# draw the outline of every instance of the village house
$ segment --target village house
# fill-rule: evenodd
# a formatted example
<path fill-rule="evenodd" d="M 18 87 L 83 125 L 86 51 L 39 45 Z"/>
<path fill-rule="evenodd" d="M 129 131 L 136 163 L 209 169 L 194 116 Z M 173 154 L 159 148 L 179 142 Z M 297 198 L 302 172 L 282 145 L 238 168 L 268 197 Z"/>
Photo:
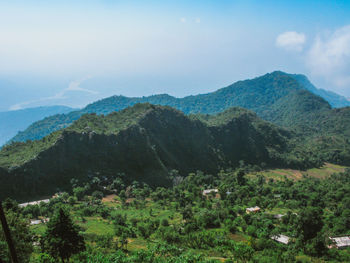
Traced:
<path fill-rule="evenodd" d="M 30 220 L 30 225 L 35 225 L 43 223 L 47 223 L 49 220 L 49 218 L 43 218 L 45 219 Z"/>
<path fill-rule="evenodd" d="M 218 189 L 205 189 L 207 190 L 203 190 L 202 194 L 208 198 L 209 197 L 212 195 L 216 196 L 215 197 L 215 198 L 219 198 L 219 194 L 218 191 L 219 193 Z"/>
<path fill-rule="evenodd" d="M 276 214 L 275 213 L 274 218 L 277 219 L 281 220 L 284 215 L 282 214 Z"/>
<path fill-rule="evenodd" d="M 260 207 L 256 206 L 254 207 L 246 208 L 246 213 L 249 213 L 247 214 L 251 213 L 255 213 L 260 211 L 261 210 Z"/>
<path fill-rule="evenodd" d="M 43 199 L 45 200 L 41 200 L 30 202 L 19 204 L 19 207 L 25 207 L 29 205 L 38 205 L 42 202 L 45 203 L 49 203 L 50 200 L 48 199 Z"/>
<path fill-rule="evenodd" d="M 350 236 L 344 236 L 342 237 L 330 237 L 330 241 L 331 240 L 333 244 L 328 247 L 332 248 L 335 247 L 339 249 L 344 249 L 348 247 L 350 247 Z"/>
<path fill-rule="evenodd" d="M 288 236 L 280 234 L 281 235 L 272 236 L 271 239 L 283 244 L 286 244 L 286 246 L 289 242 L 290 238 Z"/>

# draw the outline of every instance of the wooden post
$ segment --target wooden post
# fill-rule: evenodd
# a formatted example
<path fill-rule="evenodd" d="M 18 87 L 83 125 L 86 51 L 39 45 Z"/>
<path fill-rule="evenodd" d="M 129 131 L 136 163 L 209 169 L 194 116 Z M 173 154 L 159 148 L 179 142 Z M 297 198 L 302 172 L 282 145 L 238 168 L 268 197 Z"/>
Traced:
<path fill-rule="evenodd" d="M 10 252 L 10 253 L 12 260 L 13 263 L 18 263 L 18 259 L 17 256 L 12 240 L 10 232 L 6 219 L 2 205 L 2 201 L 0 199 L 0 218 L 2 225 L 2 226 Z"/>

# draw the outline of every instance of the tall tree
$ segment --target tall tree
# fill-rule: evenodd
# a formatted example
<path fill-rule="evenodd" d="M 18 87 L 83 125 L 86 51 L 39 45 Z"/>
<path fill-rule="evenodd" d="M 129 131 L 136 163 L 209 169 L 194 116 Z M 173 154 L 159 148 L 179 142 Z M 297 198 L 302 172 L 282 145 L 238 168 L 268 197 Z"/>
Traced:
<path fill-rule="evenodd" d="M 322 214 L 322 209 L 317 207 L 307 207 L 300 212 L 298 219 L 297 225 L 297 229 L 298 235 L 301 240 L 303 244 L 309 240 L 310 240 L 316 237 L 323 227 Z"/>
<path fill-rule="evenodd" d="M 8 228 L 12 238 L 13 243 L 17 256 L 18 262 L 29 262 L 30 255 L 33 249 L 32 242 L 32 234 L 29 229 L 28 225 L 28 221 L 19 213 L 17 205 L 13 206 L 8 206 L 9 202 L 4 202 L 4 212 L 3 217 L 6 216 Z M 10 255 L 7 244 L 5 236 L 5 230 L 0 225 L 0 262 L 11 262 Z"/>
<path fill-rule="evenodd" d="M 85 245 L 83 237 L 79 233 L 79 227 L 74 224 L 68 212 L 63 209 L 64 208 L 59 208 L 49 222 L 45 233 L 42 240 L 42 244 L 43 250 L 49 253 L 55 258 L 60 258 L 62 262 L 67 262 L 71 256 L 85 250 Z"/>

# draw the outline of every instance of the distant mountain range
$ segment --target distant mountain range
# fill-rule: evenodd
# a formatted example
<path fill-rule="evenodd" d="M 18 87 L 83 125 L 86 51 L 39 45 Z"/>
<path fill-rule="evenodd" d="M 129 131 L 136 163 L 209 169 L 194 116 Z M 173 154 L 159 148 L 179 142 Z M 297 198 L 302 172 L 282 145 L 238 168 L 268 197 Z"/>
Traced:
<path fill-rule="evenodd" d="M 0 112 L 0 146 L 4 144 L 14 136 L 20 131 L 25 129 L 31 124 L 46 117 L 51 116 L 57 114 L 62 114 L 70 112 L 74 110 L 74 109 L 64 106 L 46 106 L 48 107 L 43 107 L 29 108 L 20 110 Z"/>
<path fill-rule="evenodd" d="M 343 107 L 350 106 L 350 100 L 336 93 L 322 89 L 319 89 L 314 86 L 305 75 L 299 74 L 290 74 L 290 76 L 297 80 L 304 88 L 321 97 L 328 101 L 332 107 L 337 108 Z"/>
<path fill-rule="evenodd" d="M 40 139 L 54 131 L 67 127 L 86 113 L 108 114 L 114 111 L 118 111 L 138 103 L 149 103 L 159 105 L 167 105 L 178 109 L 182 111 L 186 114 L 193 113 L 201 113 L 208 114 L 217 113 L 233 106 L 238 106 L 252 110 L 265 120 L 272 121 L 280 125 L 289 127 L 289 120 L 282 116 L 276 115 L 276 110 L 283 99 L 294 96 L 294 100 L 296 95 L 292 95 L 299 91 L 306 90 L 327 100 L 330 104 L 322 100 L 318 99 L 320 108 L 329 110 L 331 106 L 336 107 L 349 106 L 350 102 L 343 97 L 334 93 L 315 88 L 304 75 L 297 75 L 289 74 L 279 71 L 274 72 L 251 80 L 240 81 L 211 93 L 181 98 L 176 98 L 166 94 L 143 97 L 130 98 L 122 96 L 113 96 L 93 103 L 78 111 L 48 117 L 32 124 L 25 130 L 17 134 L 11 141 L 18 141 L 35 140 Z M 289 114 L 285 112 L 282 114 Z"/>

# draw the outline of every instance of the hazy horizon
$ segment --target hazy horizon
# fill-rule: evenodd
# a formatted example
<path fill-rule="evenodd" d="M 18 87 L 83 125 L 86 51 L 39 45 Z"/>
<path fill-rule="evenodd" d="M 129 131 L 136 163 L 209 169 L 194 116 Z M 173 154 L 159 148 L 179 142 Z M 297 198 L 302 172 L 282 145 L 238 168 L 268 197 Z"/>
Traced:
<path fill-rule="evenodd" d="M 63 105 L 80 108 L 93 101 L 114 95 L 141 96 L 165 93 L 178 97 L 211 92 L 240 80 L 257 77 L 276 70 L 306 75 L 317 88 L 333 91 L 346 97 L 350 97 L 350 3 L 341 2 L 297 1 L 290 3 L 271 1 L 196 1 L 189 3 L 185 1 L 148 2 L 102 1 L 53 1 L 47 2 L 30 0 L 26 1 L 3 1 L 0 5 L 0 85 L 2 93 L 0 111 L 51 105 Z"/>

